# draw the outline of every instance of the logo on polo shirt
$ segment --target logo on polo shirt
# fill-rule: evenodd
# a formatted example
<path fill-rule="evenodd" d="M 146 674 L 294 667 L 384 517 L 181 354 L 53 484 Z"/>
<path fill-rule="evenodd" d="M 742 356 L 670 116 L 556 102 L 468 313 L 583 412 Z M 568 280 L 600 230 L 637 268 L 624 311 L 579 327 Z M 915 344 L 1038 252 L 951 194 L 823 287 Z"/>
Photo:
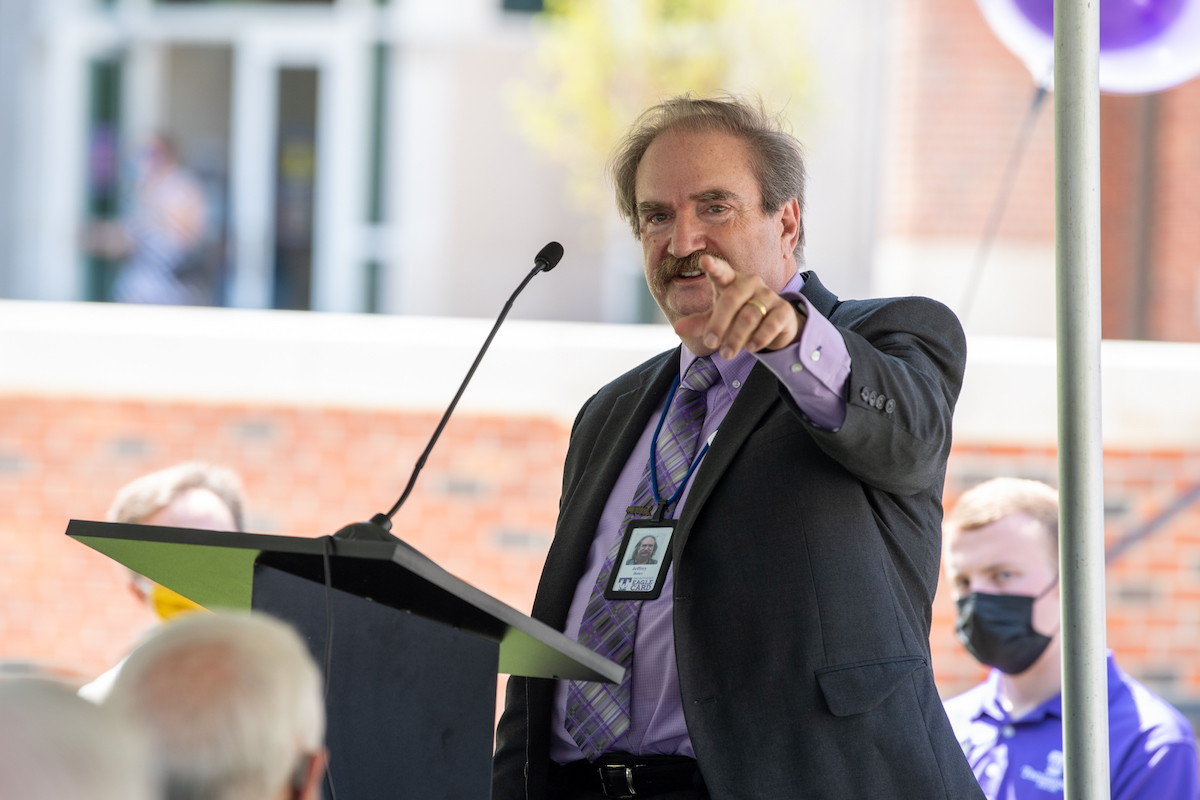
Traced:
<path fill-rule="evenodd" d="M 1060 794 L 1063 790 L 1063 770 L 1064 758 L 1061 750 L 1051 750 L 1047 756 L 1047 763 L 1044 771 L 1038 771 L 1031 766 L 1027 765 L 1023 767 L 1020 774 L 1022 779 L 1033 782 L 1041 791 Z"/>

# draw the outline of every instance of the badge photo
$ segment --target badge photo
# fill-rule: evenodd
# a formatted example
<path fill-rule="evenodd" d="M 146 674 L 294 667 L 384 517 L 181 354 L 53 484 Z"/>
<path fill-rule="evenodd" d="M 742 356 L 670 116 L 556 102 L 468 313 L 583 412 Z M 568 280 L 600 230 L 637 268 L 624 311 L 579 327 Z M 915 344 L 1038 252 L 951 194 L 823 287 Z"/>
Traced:
<path fill-rule="evenodd" d="M 651 520 L 631 520 L 626 530 L 615 567 L 612 571 L 604 595 L 608 600 L 643 600 L 659 598 L 671 560 L 670 545 L 675 526 L 675 520 Z"/>

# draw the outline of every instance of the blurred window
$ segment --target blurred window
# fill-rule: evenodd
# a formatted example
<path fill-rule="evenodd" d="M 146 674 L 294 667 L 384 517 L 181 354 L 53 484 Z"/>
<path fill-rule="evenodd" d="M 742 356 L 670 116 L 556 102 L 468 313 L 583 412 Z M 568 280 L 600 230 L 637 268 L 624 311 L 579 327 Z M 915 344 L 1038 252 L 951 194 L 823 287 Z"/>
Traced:
<path fill-rule="evenodd" d="M 337 0 L 153 0 L 157 4 L 167 5 L 180 4 L 244 4 L 265 5 L 269 4 L 292 5 L 309 5 L 313 4 L 328 5 L 334 4 Z"/>
<path fill-rule="evenodd" d="M 278 309 L 307 310 L 311 308 L 311 301 L 315 184 L 317 171 L 316 123 L 318 111 L 319 72 L 311 68 L 283 68 L 278 73 L 278 157 L 276 167 L 275 261 L 273 287 L 273 307 Z"/>
<path fill-rule="evenodd" d="M 92 60 L 89 71 L 89 113 L 87 207 L 90 227 L 114 226 L 120 214 L 120 116 L 123 64 L 119 55 Z M 90 248 L 85 260 L 85 299 L 92 301 L 110 301 L 119 261 L 107 253 L 102 255 Z"/>
<path fill-rule="evenodd" d="M 544 8 L 544 4 L 543 0 L 502 0 L 502 6 L 505 11 L 527 12 L 532 13 L 541 12 Z"/>

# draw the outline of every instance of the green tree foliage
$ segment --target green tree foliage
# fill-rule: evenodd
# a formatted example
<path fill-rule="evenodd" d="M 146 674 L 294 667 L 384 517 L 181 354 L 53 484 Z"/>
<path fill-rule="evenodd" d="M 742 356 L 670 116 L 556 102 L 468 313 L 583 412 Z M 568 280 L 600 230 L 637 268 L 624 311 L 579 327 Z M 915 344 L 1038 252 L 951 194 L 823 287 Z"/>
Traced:
<path fill-rule="evenodd" d="M 509 102 L 523 134 L 550 158 L 567 166 L 571 192 L 584 207 L 599 210 L 612 206 L 603 172 L 608 156 L 620 136 L 644 109 L 666 97 L 687 92 L 704 98 L 726 93 L 760 96 L 768 109 L 779 109 L 797 132 L 808 100 L 810 64 L 803 47 L 807 32 L 795 0 L 548 0 L 545 11 L 534 19 L 539 42 L 530 77 L 511 86 Z"/>

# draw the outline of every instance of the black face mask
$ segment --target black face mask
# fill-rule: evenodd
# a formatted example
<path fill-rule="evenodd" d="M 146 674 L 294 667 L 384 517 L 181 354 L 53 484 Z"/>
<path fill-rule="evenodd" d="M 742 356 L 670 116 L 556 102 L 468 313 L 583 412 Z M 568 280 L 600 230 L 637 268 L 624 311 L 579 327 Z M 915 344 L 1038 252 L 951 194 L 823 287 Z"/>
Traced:
<path fill-rule="evenodd" d="M 1030 668 L 1051 642 L 1051 637 L 1040 634 L 1032 627 L 1032 604 L 1051 590 L 1057 582 L 1057 578 L 1037 597 L 1017 595 L 996 595 L 973 592 L 957 601 L 958 615 L 956 625 L 957 638 L 978 661 L 1010 675 L 1016 675 Z"/>

